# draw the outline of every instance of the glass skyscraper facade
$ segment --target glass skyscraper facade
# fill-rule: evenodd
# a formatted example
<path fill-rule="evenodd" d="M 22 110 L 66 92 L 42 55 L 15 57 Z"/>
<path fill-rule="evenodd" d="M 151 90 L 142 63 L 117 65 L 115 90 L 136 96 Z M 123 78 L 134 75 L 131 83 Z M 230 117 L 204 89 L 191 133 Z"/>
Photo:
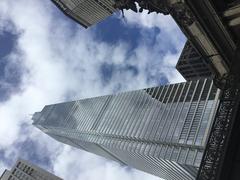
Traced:
<path fill-rule="evenodd" d="M 112 6 L 116 3 L 115 2 L 114 0 L 52 0 L 53 3 L 56 4 L 58 8 L 68 16 L 86 28 L 103 20 L 114 13 L 117 10 Z"/>
<path fill-rule="evenodd" d="M 3 174 L 1 175 L 0 180 L 64 180 L 60 178 L 51 173 L 50 173 L 39 167 L 27 161 L 20 159 L 19 159 L 9 172 L 9 170 L 5 170 Z"/>
<path fill-rule="evenodd" d="M 220 90 L 216 88 L 211 79 L 201 79 L 199 80 L 167 85 L 111 95 L 91 98 L 45 106 L 41 112 L 38 112 L 33 115 L 33 124 L 47 134 L 57 140 L 64 143 L 96 154 L 121 163 L 155 175 L 168 180 L 178 179 L 191 180 L 195 179 L 198 171 L 216 110 L 219 102 Z"/>

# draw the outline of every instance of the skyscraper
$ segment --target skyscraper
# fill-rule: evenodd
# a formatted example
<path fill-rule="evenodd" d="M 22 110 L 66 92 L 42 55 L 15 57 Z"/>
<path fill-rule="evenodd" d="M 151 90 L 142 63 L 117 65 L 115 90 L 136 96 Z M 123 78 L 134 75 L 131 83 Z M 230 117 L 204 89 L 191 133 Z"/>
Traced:
<path fill-rule="evenodd" d="M 180 73 L 187 81 L 194 80 L 201 78 L 210 78 L 213 74 L 211 66 L 210 68 L 209 60 L 205 59 L 201 56 L 193 46 L 189 40 L 188 40 L 185 45 L 183 50 L 177 63 L 176 68 Z"/>
<path fill-rule="evenodd" d="M 62 179 L 56 176 L 29 162 L 21 159 L 19 159 L 11 170 L 5 170 L 1 177 L 0 176 L 0 180 L 62 180 Z"/>
<path fill-rule="evenodd" d="M 168 180 L 178 179 L 191 180 L 195 179 L 197 174 L 206 144 L 207 139 L 219 100 L 220 91 L 214 86 L 212 81 L 208 79 L 200 79 L 200 80 L 168 85 L 122 93 L 114 95 L 104 96 L 57 104 L 45 106 L 42 111 L 34 114 L 33 119 L 33 124 L 47 134 L 57 140 L 64 143 L 96 154 L 116 161 L 122 164 L 136 168 Z"/>
<path fill-rule="evenodd" d="M 59 9 L 68 16 L 86 28 L 103 20 L 114 13 L 117 10 L 113 7 L 114 3 L 114 0 L 52 0 L 53 3 L 56 4 Z"/>

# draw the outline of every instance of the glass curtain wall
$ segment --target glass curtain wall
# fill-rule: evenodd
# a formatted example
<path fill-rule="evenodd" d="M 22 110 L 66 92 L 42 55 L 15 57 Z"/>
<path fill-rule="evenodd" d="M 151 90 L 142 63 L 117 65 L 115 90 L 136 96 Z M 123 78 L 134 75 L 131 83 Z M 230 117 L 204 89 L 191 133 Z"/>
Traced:
<path fill-rule="evenodd" d="M 201 79 L 199 80 L 150 88 L 106 96 L 92 98 L 46 106 L 40 113 L 36 113 L 33 117 L 34 122 L 33 124 L 55 139 L 59 141 L 116 161 L 122 164 L 130 166 L 158 176 L 167 179 L 195 179 L 201 161 L 218 103 L 220 91 L 213 84 L 212 80 L 208 79 Z"/>

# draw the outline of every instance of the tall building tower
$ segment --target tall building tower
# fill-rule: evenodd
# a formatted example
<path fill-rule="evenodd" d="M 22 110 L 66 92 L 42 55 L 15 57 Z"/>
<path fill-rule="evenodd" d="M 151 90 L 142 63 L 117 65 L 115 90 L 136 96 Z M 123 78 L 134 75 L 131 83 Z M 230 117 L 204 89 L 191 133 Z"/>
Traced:
<path fill-rule="evenodd" d="M 38 112 L 33 115 L 33 124 L 47 134 L 57 140 L 64 143 L 96 154 L 118 162 L 155 175 L 168 180 L 178 179 L 185 180 L 191 180 L 195 179 L 198 171 L 217 106 L 218 106 L 220 90 L 216 88 L 211 80 L 207 79 L 201 79 L 199 80 L 176 84 L 167 85 L 122 93 L 114 95 L 104 96 L 57 104 L 45 106 L 41 112 Z"/>
<path fill-rule="evenodd" d="M 62 179 L 56 176 L 29 162 L 21 159 L 19 159 L 11 170 L 5 170 L 1 177 L 0 176 L 0 180 L 62 180 Z"/>
<path fill-rule="evenodd" d="M 180 73 L 187 81 L 196 80 L 200 78 L 210 78 L 213 74 L 209 62 L 210 61 L 203 58 L 193 46 L 190 41 L 187 41 L 181 54 L 176 66 L 176 68 Z"/>
<path fill-rule="evenodd" d="M 68 16 L 86 28 L 103 20 L 114 13 L 117 10 L 113 7 L 114 3 L 114 0 L 52 0 L 53 3 L 56 4 L 59 9 Z"/>

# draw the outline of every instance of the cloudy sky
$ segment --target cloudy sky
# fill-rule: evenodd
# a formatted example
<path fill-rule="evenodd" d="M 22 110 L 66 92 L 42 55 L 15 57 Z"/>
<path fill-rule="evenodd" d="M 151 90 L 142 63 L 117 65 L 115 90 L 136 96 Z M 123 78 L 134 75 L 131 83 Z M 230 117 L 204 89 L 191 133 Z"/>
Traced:
<path fill-rule="evenodd" d="M 95 26 L 85 29 L 66 17 L 48 0 L 0 0 L 0 175 L 5 168 L 10 168 L 19 157 L 30 161 L 46 169 L 67 180 L 95 180 L 99 179 L 110 180 L 139 180 L 156 180 L 160 178 L 126 167 L 122 167 L 118 164 L 89 153 L 73 148 L 55 141 L 31 125 L 31 115 L 37 111 L 41 111 L 44 105 L 119 92 L 149 87 L 163 84 L 183 81 L 183 79 L 175 69 L 175 65 L 185 42 L 185 38 L 171 17 L 154 14 L 149 15 L 145 12 L 137 15 L 133 12 L 125 12 L 125 19 L 120 14 L 116 14 Z"/>

